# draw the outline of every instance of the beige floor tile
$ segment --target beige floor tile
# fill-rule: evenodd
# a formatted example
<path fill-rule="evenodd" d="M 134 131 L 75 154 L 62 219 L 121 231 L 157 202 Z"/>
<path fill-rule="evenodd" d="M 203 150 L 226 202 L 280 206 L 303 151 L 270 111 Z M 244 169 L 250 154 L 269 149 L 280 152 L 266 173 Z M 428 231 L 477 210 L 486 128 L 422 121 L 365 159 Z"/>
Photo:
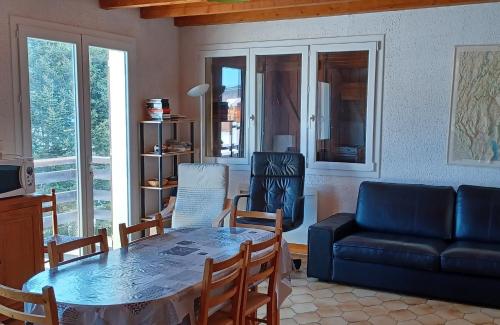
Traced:
<path fill-rule="evenodd" d="M 348 324 L 347 321 L 340 317 L 331 317 L 329 318 L 323 318 L 320 320 L 320 324 L 323 325 L 343 325 Z"/>
<path fill-rule="evenodd" d="M 351 293 L 339 293 L 341 294 L 337 294 L 334 296 L 335 300 L 336 300 L 340 302 L 354 301 L 358 298 Z"/>
<path fill-rule="evenodd" d="M 401 296 L 396 294 L 383 292 L 378 292 L 376 295 L 378 298 L 385 302 L 386 301 L 398 300 L 402 297 Z"/>
<path fill-rule="evenodd" d="M 321 289 L 319 290 L 311 291 L 310 293 L 313 297 L 318 298 L 329 298 L 334 296 L 333 291 L 330 289 Z"/>
<path fill-rule="evenodd" d="M 307 303 L 313 302 L 314 298 L 310 295 L 308 294 L 304 294 L 302 295 L 293 295 L 289 298 L 294 304 Z"/>
<path fill-rule="evenodd" d="M 281 308 L 280 311 L 280 319 L 284 319 L 293 318 L 293 315 L 294 317 L 296 313 L 290 308 Z"/>
<path fill-rule="evenodd" d="M 436 310 L 435 314 L 445 320 L 463 319 L 464 315 L 465 314 L 456 309 L 452 307 L 441 307 Z"/>
<path fill-rule="evenodd" d="M 462 319 L 454 319 L 456 320 L 451 320 L 446 322 L 445 325 L 472 325 L 474 324 L 466 320 Z"/>
<path fill-rule="evenodd" d="M 403 321 L 396 323 L 399 325 L 421 325 L 421 323 L 415 320 L 409 320 L 407 321 Z"/>
<path fill-rule="evenodd" d="M 352 292 L 355 296 L 360 297 L 366 297 L 375 296 L 376 292 L 371 290 L 359 288 L 354 288 Z"/>
<path fill-rule="evenodd" d="M 401 309 L 403 310 L 398 310 L 389 312 L 390 317 L 394 318 L 397 321 L 404 321 L 416 319 L 417 317 L 415 314 L 410 311 L 406 309 Z"/>
<path fill-rule="evenodd" d="M 353 288 L 348 286 L 340 285 L 335 285 L 332 287 L 332 291 L 337 294 L 339 293 L 343 293 L 352 292 L 353 290 Z"/>
<path fill-rule="evenodd" d="M 488 315 L 489 316 L 493 318 L 500 318 L 500 310 L 496 309 L 486 308 L 481 308 L 481 312 Z"/>
<path fill-rule="evenodd" d="M 376 317 L 371 317 L 369 320 L 370 323 L 376 325 L 391 325 L 396 324 L 396 321 L 390 317 L 388 316 L 374 316 Z"/>
<path fill-rule="evenodd" d="M 426 304 L 420 304 L 422 305 L 417 305 L 409 306 L 409 310 L 417 315 L 425 315 L 430 314 L 435 312 L 434 308 L 430 305 Z"/>
<path fill-rule="evenodd" d="M 332 283 L 318 282 L 311 282 L 313 283 L 309 283 L 308 286 L 311 290 L 319 290 L 323 289 L 332 288 L 334 285 Z"/>
<path fill-rule="evenodd" d="M 363 306 L 356 301 L 350 301 L 342 303 L 336 306 L 340 309 L 345 312 L 356 311 L 362 310 L 363 308 Z"/>
<path fill-rule="evenodd" d="M 292 288 L 292 292 L 291 295 L 295 295 L 310 294 L 312 291 L 306 286 L 296 286 Z"/>
<path fill-rule="evenodd" d="M 414 305 L 425 304 L 427 301 L 427 299 L 417 297 L 405 296 L 401 298 L 402 299 L 400 300 L 409 305 Z"/>
<path fill-rule="evenodd" d="M 334 306 L 340 304 L 335 298 L 318 298 L 320 299 L 315 299 L 313 302 L 315 305 L 319 307 L 324 306 Z"/>
<path fill-rule="evenodd" d="M 378 305 L 382 304 L 382 302 L 379 298 L 375 297 L 363 297 L 358 299 L 358 302 L 364 306 L 371 306 Z"/>
<path fill-rule="evenodd" d="M 387 309 L 387 310 L 392 311 L 400 310 L 409 308 L 408 307 L 408 305 L 398 300 L 393 300 L 389 301 L 386 301 L 381 304 Z"/>
<path fill-rule="evenodd" d="M 308 313 L 303 313 L 297 314 L 292 318 L 299 324 L 306 324 L 315 323 L 321 320 L 320 316 L 317 313 L 313 312 L 306 312 Z"/>
<path fill-rule="evenodd" d="M 417 317 L 417 321 L 425 325 L 440 325 L 445 324 L 445 321 L 439 317 L 433 314 L 427 314 L 429 315 L 425 315 Z"/>
<path fill-rule="evenodd" d="M 316 312 L 323 318 L 333 317 L 342 316 L 340 315 L 344 312 L 341 309 L 335 306 L 331 306 L 333 307 L 319 307 L 317 311 Z"/>
<path fill-rule="evenodd" d="M 294 304 L 290 307 L 297 313 L 302 313 L 313 312 L 317 310 L 318 309 L 314 304 L 310 303 L 303 303 L 299 304 Z"/>
<path fill-rule="evenodd" d="M 291 319 L 286 319 L 280 320 L 280 325 L 296 325 L 298 324 L 293 318 Z"/>
<path fill-rule="evenodd" d="M 346 321 L 351 322 L 357 322 L 367 320 L 369 319 L 369 316 L 365 313 L 362 311 L 352 311 L 350 312 L 344 312 L 342 316 Z"/>
<path fill-rule="evenodd" d="M 384 307 L 380 305 L 376 305 L 378 306 L 374 306 L 364 307 L 363 310 L 365 312 L 371 316 L 379 316 L 388 315 L 389 311 Z"/>
<path fill-rule="evenodd" d="M 489 316 L 487 314 L 481 313 L 474 313 L 470 314 L 466 314 L 463 318 L 475 324 L 481 324 L 492 323 L 493 321 L 493 319 Z"/>

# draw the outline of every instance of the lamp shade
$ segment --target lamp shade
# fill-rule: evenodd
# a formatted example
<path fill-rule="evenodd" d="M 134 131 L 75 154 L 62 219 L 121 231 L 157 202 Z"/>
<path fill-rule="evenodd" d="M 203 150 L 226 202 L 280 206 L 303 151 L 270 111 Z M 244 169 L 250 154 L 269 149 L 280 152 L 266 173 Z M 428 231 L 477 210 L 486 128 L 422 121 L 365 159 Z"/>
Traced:
<path fill-rule="evenodd" d="M 204 83 L 206 84 L 201 84 L 194 87 L 190 89 L 187 93 L 188 96 L 193 97 L 199 97 L 203 95 L 207 92 L 209 88 L 209 84 Z"/>

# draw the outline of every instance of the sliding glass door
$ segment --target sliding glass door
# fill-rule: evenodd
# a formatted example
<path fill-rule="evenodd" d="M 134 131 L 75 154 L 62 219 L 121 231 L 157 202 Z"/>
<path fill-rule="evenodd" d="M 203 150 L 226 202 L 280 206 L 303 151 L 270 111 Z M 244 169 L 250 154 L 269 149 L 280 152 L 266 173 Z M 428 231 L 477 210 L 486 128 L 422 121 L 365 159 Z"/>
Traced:
<path fill-rule="evenodd" d="M 117 228 L 118 223 L 128 221 L 129 212 L 128 141 L 128 51 L 114 41 L 67 33 L 40 30 L 22 26 L 19 33 L 20 71 L 24 134 L 23 140 L 24 154 L 33 156 L 35 163 L 35 176 L 37 192 L 49 194 L 52 188 L 56 189 L 58 204 L 58 226 L 60 234 L 74 236 L 91 236 L 101 228 L 107 228 L 110 240 L 118 235 Z M 43 223 L 45 236 L 52 234 L 51 215 L 46 215 Z"/>

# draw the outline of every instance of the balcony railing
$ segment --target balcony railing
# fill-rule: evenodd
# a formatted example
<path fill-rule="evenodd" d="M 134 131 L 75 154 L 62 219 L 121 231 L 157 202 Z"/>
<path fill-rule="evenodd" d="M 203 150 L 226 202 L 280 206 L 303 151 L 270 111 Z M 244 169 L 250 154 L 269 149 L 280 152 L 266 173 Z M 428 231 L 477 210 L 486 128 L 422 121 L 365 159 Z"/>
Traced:
<path fill-rule="evenodd" d="M 77 181 L 78 177 L 76 166 L 77 161 L 75 156 L 71 157 L 65 157 L 34 160 L 37 190 L 44 185 L 57 188 L 58 183 L 73 181 Z M 94 165 L 104 165 L 104 168 L 94 168 L 94 180 L 98 180 L 111 181 L 111 157 L 93 156 L 92 161 Z M 72 202 L 77 207 L 77 190 L 60 191 L 56 192 L 58 205 L 63 204 L 70 207 Z M 62 225 L 77 221 L 79 217 L 76 209 L 71 210 L 58 213 L 58 224 Z M 112 222 L 112 212 L 110 209 L 96 208 L 94 211 L 94 219 L 97 221 Z M 93 201 L 111 202 L 111 190 L 105 190 L 93 189 Z M 51 228 L 51 215 L 46 215 L 43 219 L 43 229 Z M 56 167 L 58 166 L 67 166 L 67 169 L 62 168 L 61 170 L 47 171 L 40 170 L 40 168 L 49 167 Z"/>

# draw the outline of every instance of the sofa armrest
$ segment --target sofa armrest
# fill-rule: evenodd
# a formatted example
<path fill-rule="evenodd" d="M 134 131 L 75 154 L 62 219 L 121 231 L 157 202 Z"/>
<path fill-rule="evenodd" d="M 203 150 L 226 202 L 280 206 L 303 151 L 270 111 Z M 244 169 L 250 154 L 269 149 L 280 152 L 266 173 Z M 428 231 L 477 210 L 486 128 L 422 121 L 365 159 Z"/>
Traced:
<path fill-rule="evenodd" d="M 308 232 L 308 258 L 307 273 L 308 277 L 314 277 L 324 281 L 332 281 L 333 259 L 333 243 L 353 233 L 356 228 L 356 223 L 354 218 L 354 214 L 346 213 L 338 213 L 320 222 L 310 226 Z"/>

